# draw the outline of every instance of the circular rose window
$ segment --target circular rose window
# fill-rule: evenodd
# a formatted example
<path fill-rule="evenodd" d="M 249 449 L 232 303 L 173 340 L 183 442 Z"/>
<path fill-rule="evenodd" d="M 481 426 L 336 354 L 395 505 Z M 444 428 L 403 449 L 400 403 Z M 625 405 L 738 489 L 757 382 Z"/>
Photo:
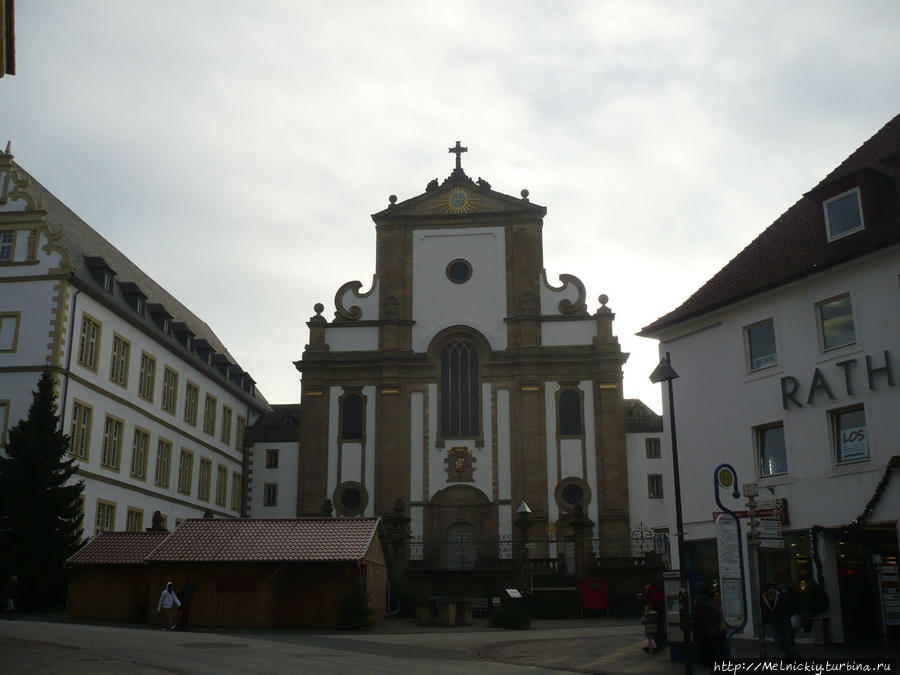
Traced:
<path fill-rule="evenodd" d="M 469 280 L 472 275 L 472 267 L 469 262 L 461 259 L 452 260 L 447 266 L 446 271 L 447 276 L 452 282 L 460 284 Z"/>
<path fill-rule="evenodd" d="M 369 499 L 368 494 L 364 486 L 357 482 L 353 481 L 348 481 L 339 485 L 335 491 L 333 497 L 333 503 L 338 514 L 342 516 L 354 516 L 361 515 L 368 504 Z"/>

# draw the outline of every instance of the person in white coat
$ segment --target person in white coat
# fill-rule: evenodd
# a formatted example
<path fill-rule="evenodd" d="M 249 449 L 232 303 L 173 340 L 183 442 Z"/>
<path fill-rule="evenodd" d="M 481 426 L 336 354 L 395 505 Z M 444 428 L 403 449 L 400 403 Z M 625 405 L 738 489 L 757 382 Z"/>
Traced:
<path fill-rule="evenodd" d="M 174 590 L 173 582 L 169 580 L 161 594 L 158 604 L 157 611 L 166 610 L 168 626 L 161 630 L 175 630 L 176 625 L 173 619 L 173 606 L 181 607 L 181 603 Z"/>

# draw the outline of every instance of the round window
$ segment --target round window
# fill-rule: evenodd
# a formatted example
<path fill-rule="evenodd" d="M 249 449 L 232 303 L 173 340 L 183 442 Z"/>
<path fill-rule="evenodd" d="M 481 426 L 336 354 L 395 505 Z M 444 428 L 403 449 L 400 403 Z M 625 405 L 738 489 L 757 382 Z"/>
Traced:
<path fill-rule="evenodd" d="M 564 487 L 562 491 L 562 495 L 563 501 L 567 504 L 574 506 L 582 503 L 584 496 L 584 492 L 580 485 L 576 483 L 570 483 Z"/>
<path fill-rule="evenodd" d="M 344 489 L 341 495 L 341 505 L 347 510 L 356 510 L 362 502 L 362 496 L 359 490 L 353 487 Z"/>
<path fill-rule="evenodd" d="M 469 280 L 472 275 L 472 268 L 469 262 L 461 259 L 457 259 L 450 262 L 446 269 L 447 276 L 452 282 L 460 284 Z"/>

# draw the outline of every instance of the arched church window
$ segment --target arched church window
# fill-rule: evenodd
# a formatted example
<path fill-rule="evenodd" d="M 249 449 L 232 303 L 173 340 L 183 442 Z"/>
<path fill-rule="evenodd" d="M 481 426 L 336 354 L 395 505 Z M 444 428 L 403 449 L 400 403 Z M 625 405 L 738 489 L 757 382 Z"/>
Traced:
<path fill-rule="evenodd" d="M 441 403 L 440 420 L 441 436 L 449 438 L 475 436 L 480 433 L 478 354 L 474 344 L 467 339 L 456 339 L 447 344 L 441 352 Z"/>
<path fill-rule="evenodd" d="M 582 422 L 581 397 L 578 391 L 574 389 L 566 389 L 560 393 L 558 401 L 559 433 L 562 436 L 580 436 L 582 432 Z"/>
<path fill-rule="evenodd" d="M 350 393 L 342 396 L 341 409 L 341 439 L 345 441 L 350 440 L 362 440 L 363 436 L 363 401 L 361 395 L 354 393 Z"/>
<path fill-rule="evenodd" d="M 453 524 L 448 528 L 447 535 L 446 563 L 447 569 L 474 569 L 477 557 L 475 530 L 469 522 L 458 522 Z"/>

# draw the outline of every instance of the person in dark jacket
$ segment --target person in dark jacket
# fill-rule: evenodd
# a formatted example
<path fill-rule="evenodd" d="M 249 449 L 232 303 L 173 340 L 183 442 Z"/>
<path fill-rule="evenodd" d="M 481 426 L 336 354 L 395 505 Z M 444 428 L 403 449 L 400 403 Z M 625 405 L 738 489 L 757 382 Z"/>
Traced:
<path fill-rule="evenodd" d="M 645 587 L 643 597 L 644 604 L 648 604 L 652 605 L 658 616 L 657 627 L 657 632 L 655 638 L 657 649 L 661 649 L 665 647 L 667 643 L 667 634 L 664 595 L 659 585 L 652 579 Z"/>
<path fill-rule="evenodd" d="M 177 626 L 179 630 L 186 630 L 188 623 L 188 615 L 190 603 L 196 587 L 193 581 L 189 581 L 177 591 L 177 595 L 181 603 L 181 613 L 180 620 Z"/>
<path fill-rule="evenodd" d="M 17 609 L 18 595 L 18 580 L 17 576 L 11 576 L 7 584 L 6 589 L 4 606 L 7 612 L 7 618 L 10 622 L 14 620 L 13 612 Z"/>
<path fill-rule="evenodd" d="M 726 656 L 726 626 L 722 614 L 720 593 L 707 585 L 699 589 L 697 599 L 694 606 L 693 624 L 695 636 L 699 646 L 701 664 L 711 668 L 714 661 L 724 660 Z"/>
<path fill-rule="evenodd" d="M 790 601 L 785 599 L 775 584 L 767 583 L 764 588 L 760 602 L 762 622 L 767 626 L 772 626 L 774 641 L 786 656 L 795 659 L 798 655 L 793 645 L 790 620 L 793 610 L 789 605 Z"/>

